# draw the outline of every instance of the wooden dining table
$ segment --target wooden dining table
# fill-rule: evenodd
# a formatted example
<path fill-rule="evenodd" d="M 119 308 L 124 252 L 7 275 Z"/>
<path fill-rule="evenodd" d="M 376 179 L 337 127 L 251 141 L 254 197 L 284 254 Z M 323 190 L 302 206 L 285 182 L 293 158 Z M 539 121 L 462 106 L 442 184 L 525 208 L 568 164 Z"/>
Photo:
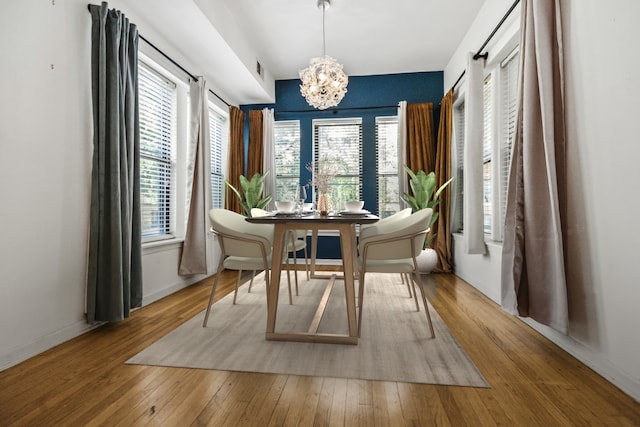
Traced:
<path fill-rule="evenodd" d="M 354 274 L 356 270 L 356 224 L 369 224 L 378 221 L 378 217 L 371 214 L 339 214 L 322 216 L 317 213 L 287 214 L 274 214 L 246 219 L 249 223 L 274 224 L 274 235 L 272 257 L 271 278 L 267 301 L 267 324 L 265 338 L 269 340 L 311 342 L 343 344 L 357 344 L 358 340 L 354 279 Z M 345 288 L 348 334 L 318 332 L 319 324 L 327 304 L 331 289 L 336 279 L 336 275 L 322 276 L 328 278 L 328 283 L 309 328 L 306 332 L 288 331 L 276 331 L 276 320 L 278 307 L 279 285 L 285 244 L 284 240 L 288 230 L 311 230 L 314 237 L 314 246 L 312 250 L 312 266 L 315 267 L 316 243 L 318 230 L 338 230 L 340 238 L 343 273 L 342 277 Z"/>

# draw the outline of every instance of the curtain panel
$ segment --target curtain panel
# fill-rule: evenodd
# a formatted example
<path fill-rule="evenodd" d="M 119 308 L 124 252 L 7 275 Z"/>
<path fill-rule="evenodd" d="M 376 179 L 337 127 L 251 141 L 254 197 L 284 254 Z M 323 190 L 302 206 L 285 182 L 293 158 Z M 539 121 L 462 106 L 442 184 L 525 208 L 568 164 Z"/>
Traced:
<path fill-rule="evenodd" d="M 485 250 L 484 237 L 483 212 L 484 207 L 483 202 L 483 85 L 484 59 L 474 59 L 475 53 L 469 53 L 467 59 L 465 109 L 465 128 L 464 133 L 465 137 L 463 158 L 464 170 L 463 195 L 463 218 L 464 230 L 463 235 L 466 253 L 471 254 L 484 254 Z"/>
<path fill-rule="evenodd" d="M 93 148 L 88 265 L 86 296 L 87 322 L 92 323 L 107 321 L 119 321 L 129 316 L 131 309 L 142 305 L 142 275 L 141 246 L 139 128 L 138 103 L 138 30 L 120 11 L 108 10 L 108 4 L 104 1 L 100 6 L 88 5 L 92 20 L 91 39 L 91 73 L 93 124 Z"/>
<path fill-rule="evenodd" d="M 263 147 L 264 151 L 263 164 L 263 170 L 269 173 L 264 182 L 264 195 L 272 195 L 273 197 L 271 202 L 264 208 L 268 210 L 275 209 L 275 204 L 276 196 L 275 192 L 276 184 L 275 149 L 274 140 L 274 109 L 265 108 L 262 110 L 263 120 Z"/>
<path fill-rule="evenodd" d="M 418 104 L 407 104 L 406 112 L 407 128 L 407 148 L 406 157 L 407 165 L 412 171 L 416 172 L 423 169 L 427 174 L 434 170 L 435 160 L 433 119 L 432 103 L 420 103 Z"/>
<path fill-rule="evenodd" d="M 443 98 L 440 105 L 440 115 L 436 153 L 435 171 L 436 181 L 436 188 L 438 188 L 447 182 L 451 178 L 452 174 L 451 149 L 452 149 L 452 132 L 453 88 Z M 440 202 L 434 211 L 439 213 L 435 226 L 436 237 L 431 241 L 431 247 L 437 252 L 438 260 L 433 272 L 452 272 L 451 243 L 451 224 L 450 217 L 451 195 L 454 194 L 451 190 L 452 186 L 448 185 L 440 195 Z"/>
<path fill-rule="evenodd" d="M 529 317 L 565 334 L 568 327 L 568 308 L 564 253 L 566 230 L 566 202 L 565 132 L 564 109 L 562 43 L 559 0 L 523 0 L 520 51 L 520 81 L 516 125 L 509 179 L 502 259 L 502 307 L 514 313 Z"/>
<path fill-rule="evenodd" d="M 248 154 L 247 177 L 250 178 L 256 173 L 263 174 L 263 170 L 264 140 L 263 135 L 264 131 L 263 126 L 263 112 L 260 110 L 249 110 L 249 129 Z"/>
<path fill-rule="evenodd" d="M 188 211 L 186 232 L 179 267 L 179 275 L 207 274 L 207 234 L 208 230 L 207 201 L 210 188 L 210 165 L 209 140 L 209 116 L 207 88 L 204 77 L 198 77 L 197 81 L 190 81 L 190 139 L 188 149 L 188 162 L 187 173 L 190 192 L 187 196 L 187 203 Z"/>
<path fill-rule="evenodd" d="M 398 157 L 400 164 L 399 171 L 398 169 L 399 194 L 402 195 L 407 192 L 409 187 L 408 182 L 408 175 L 405 171 L 403 165 L 407 165 L 407 105 L 407 101 L 400 101 L 398 107 Z"/>
<path fill-rule="evenodd" d="M 227 181 L 241 192 L 241 189 L 239 177 L 244 174 L 244 131 L 245 115 L 243 111 L 234 106 L 229 106 L 229 146 L 227 176 Z M 225 196 L 225 205 L 226 209 L 239 213 L 243 212 L 241 205 L 236 195 L 230 188 L 226 187 Z"/>

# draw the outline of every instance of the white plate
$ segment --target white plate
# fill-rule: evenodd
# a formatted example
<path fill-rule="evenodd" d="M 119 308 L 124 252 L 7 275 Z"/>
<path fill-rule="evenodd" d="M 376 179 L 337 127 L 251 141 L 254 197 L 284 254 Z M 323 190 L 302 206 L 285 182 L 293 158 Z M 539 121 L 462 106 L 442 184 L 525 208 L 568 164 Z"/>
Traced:
<path fill-rule="evenodd" d="M 363 209 L 362 210 L 354 211 L 347 211 L 349 210 L 341 211 L 340 214 L 343 215 L 363 215 L 370 214 L 370 211 Z"/>

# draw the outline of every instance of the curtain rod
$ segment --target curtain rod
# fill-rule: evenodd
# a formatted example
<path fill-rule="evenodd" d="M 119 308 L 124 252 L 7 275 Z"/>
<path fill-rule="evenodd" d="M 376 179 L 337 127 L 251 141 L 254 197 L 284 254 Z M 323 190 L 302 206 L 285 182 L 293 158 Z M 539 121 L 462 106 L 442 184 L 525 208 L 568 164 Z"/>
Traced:
<path fill-rule="evenodd" d="M 274 114 L 285 113 L 301 113 L 312 112 L 333 111 L 335 114 L 339 111 L 356 110 L 364 110 L 379 109 L 396 108 L 399 106 L 398 105 L 382 106 L 355 107 L 333 108 L 329 108 L 325 110 L 312 109 L 292 110 L 274 110 Z"/>
<path fill-rule="evenodd" d="M 151 47 L 163 56 L 173 64 L 185 73 L 191 78 L 197 82 L 199 79 L 191 73 L 160 49 L 139 33 L 139 38 L 145 42 Z M 217 97 L 221 101 L 228 107 L 232 105 L 229 103 L 212 90 L 208 89 L 210 93 Z M 91 4 L 88 4 L 87 7 L 90 12 L 90 8 Z"/>
<path fill-rule="evenodd" d="M 480 58 L 484 58 L 486 60 L 488 56 L 488 52 L 481 54 L 482 51 L 500 28 L 521 0 L 515 0 L 513 4 L 499 22 L 481 46 L 473 57 L 475 61 Z M 465 74 L 466 70 L 463 70 L 462 72 L 454 84 L 453 83 L 452 89 L 456 89 L 455 88 L 461 80 Z"/>

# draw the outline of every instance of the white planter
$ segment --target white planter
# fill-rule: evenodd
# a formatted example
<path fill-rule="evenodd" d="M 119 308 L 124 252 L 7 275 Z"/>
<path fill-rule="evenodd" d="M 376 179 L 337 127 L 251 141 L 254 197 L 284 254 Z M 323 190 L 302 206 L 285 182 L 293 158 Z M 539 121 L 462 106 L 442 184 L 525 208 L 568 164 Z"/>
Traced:
<path fill-rule="evenodd" d="M 421 273 L 430 273 L 435 267 L 437 263 L 438 259 L 436 251 L 430 248 L 427 248 L 422 250 L 422 251 L 416 258 L 418 268 Z"/>

